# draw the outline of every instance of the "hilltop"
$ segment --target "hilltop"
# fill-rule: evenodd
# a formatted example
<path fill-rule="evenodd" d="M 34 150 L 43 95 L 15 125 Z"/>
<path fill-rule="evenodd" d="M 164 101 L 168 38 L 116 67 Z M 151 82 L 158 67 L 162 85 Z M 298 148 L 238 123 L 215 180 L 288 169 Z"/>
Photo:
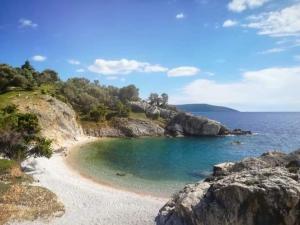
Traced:
<path fill-rule="evenodd" d="M 176 109 L 177 108 L 184 111 L 189 112 L 239 112 L 238 110 L 234 109 L 228 107 L 220 106 L 205 104 L 184 104 L 180 105 L 176 105 Z"/>

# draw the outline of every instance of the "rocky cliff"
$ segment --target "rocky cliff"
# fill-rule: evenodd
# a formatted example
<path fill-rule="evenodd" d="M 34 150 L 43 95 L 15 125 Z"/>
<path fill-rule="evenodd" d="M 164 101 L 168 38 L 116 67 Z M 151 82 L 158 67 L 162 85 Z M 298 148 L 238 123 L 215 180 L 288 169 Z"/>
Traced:
<path fill-rule="evenodd" d="M 165 129 L 162 127 L 155 123 L 150 121 L 126 118 L 116 118 L 111 121 L 111 122 L 109 126 L 102 126 L 90 128 L 85 128 L 84 130 L 85 134 L 92 136 L 99 137 L 139 137 L 144 136 L 142 137 L 151 136 L 163 136 L 165 133 Z"/>
<path fill-rule="evenodd" d="M 172 136 L 209 136 L 226 135 L 230 134 L 239 135 L 251 134 L 251 131 L 243 131 L 239 129 L 231 130 L 219 122 L 202 116 L 196 116 L 189 113 L 181 112 L 177 111 L 173 109 L 163 108 L 157 106 L 153 106 L 148 103 L 144 101 L 137 101 L 135 102 L 131 102 L 131 107 L 133 111 L 138 112 L 144 112 L 148 117 L 153 118 L 161 117 L 161 118 L 165 119 L 167 124 L 165 128 L 166 129 L 166 133 Z"/>
<path fill-rule="evenodd" d="M 266 153 L 257 158 L 249 158 L 236 163 L 224 163 L 215 166 L 213 175 L 205 180 L 192 185 L 188 185 L 171 199 L 159 212 L 156 221 L 158 225 L 300 225 L 300 149 L 290 154 L 275 152 Z"/>
<path fill-rule="evenodd" d="M 44 95 L 39 97 L 36 96 L 32 97 L 27 97 L 25 101 L 16 99 L 14 102 L 18 107 L 19 111 L 33 113 L 37 115 L 42 129 L 42 135 L 48 138 L 53 140 L 53 147 L 55 148 L 65 146 L 69 143 L 73 142 L 80 138 L 84 134 L 81 126 L 77 123 L 76 118 L 76 113 L 70 106 L 63 102 L 47 95 Z"/>

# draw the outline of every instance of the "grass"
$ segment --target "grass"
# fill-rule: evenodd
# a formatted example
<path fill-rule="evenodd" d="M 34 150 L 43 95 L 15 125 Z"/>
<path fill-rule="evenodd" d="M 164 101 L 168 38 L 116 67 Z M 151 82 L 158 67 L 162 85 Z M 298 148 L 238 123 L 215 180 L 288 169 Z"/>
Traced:
<path fill-rule="evenodd" d="M 6 173 L 10 171 L 16 164 L 14 161 L 5 159 L 0 159 L 0 174 Z"/>
<path fill-rule="evenodd" d="M 129 118 L 134 119 L 145 120 L 149 120 L 149 118 L 147 118 L 146 114 L 142 112 L 140 113 L 134 112 L 130 112 Z"/>
<path fill-rule="evenodd" d="M 32 91 L 10 91 L 3 94 L 0 94 L 0 108 L 3 108 L 8 105 L 13 103 L 16 100 L 21 101 L 25 100 L 29 98 L 34 98 L 37 96 L 39 96 L 39 90 L 36 90 Z"/>

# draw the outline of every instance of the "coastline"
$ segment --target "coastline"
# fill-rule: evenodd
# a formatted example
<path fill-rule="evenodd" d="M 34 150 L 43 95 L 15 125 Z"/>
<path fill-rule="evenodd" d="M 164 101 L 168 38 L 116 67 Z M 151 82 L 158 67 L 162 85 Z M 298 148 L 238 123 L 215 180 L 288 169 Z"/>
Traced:
<path fill-rule="evenodd" d="M 158 195 L 156 195 L 153 193 L 147 192 L 137 191 L 133 189 L 122 187 L 116 184 L 115 185 L 110 182 L 103 179 L 102 180 L 96 179 L 92 176 L 90 176 L 83 172 L 77 167 L 76 168 L 75 162 L 72 155 L 70 154 L 74 154 L 74 151 L 81 151 L 79 148 L 89 143 L 97 141 L 103 141 L 109 139 L 114 139 L 112 138 L 104 137 L 98 138 L 90 137 L 92 138 L 87 140 L 79 143 L 70 148 L 66 152 L 67 156 L 63 157 L 63 160 L 65 164 L 68 168 L 76 173 L 82 178 L 94 183 L 96 185 L 100 185 L 100 187 L 104 186 L 108 188 L 114 189 L 118 191 L 120 191 L 129 192 L 140 196 L 145 197 L 156 199 L 160 199 L 164 202 L 167 202 L 169 199 L 169 197 L 162 196 Z M 149 137 L 144 137 L 147 138 Z"/>
<path fill-rule="evenodd" d="M 166 199 L 147 195 L 139 194 L 132 192 L 115 188 L 92 180 L 84 176 L 67 164 L 64 151 L 53 155 L 50 159 L 42 158 L 35 159 L 35 170 L 31 173 L 37 182 L 36 185 L 45 187 L 54 192 L 65 206 L 66 212 L 62 217 L 56 217 L 52 218 L 48 221 L 38 219 L 33 221 L 12 222 L 8 224 L 16 224 L 20 225 L 31 224 L 51 224 L 55 225 L 62 224 L 72 224 L 77 225 L 81 224 L 116 225 L 141 225 L 155 224 L 154 220 L 157 215 L 158 211 L 166 201 Z M 67 154 L 75 148 L 80 146 L 101 139 L 84 136 L 75 142 L 64 143 L 67 148 Z"/>

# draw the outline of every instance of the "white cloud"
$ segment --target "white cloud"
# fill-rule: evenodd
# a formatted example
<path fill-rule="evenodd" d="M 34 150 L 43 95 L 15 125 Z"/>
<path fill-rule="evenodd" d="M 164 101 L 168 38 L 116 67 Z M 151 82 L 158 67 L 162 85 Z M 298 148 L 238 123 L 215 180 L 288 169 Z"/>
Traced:
<path fill-rule="evenodd" d="M 96 59 L 93 64 L 88 67 L 89 70 L 93 72 L 105 75 L 106 75 L 129 74 L 134 72 L 149 73 L 153 73 L 164 72 L 168 71 L 168 68 L 159 65 L 155 65 L 145 62 L 141 62 L 134 60 L 123 59 L 119 60 L 112 60 Z"/>
<path fill-rule="evenodd" d="M 47 58 L 47 57 L 40 55 L 36 55 L 32 57 L 32 59 L 33 61 L 42 62 L 46 60 Z"/>
<path fill-rule="evenodd" d="M 251 9 L 259 7 L 272 0 L 232 0 L 228 5 L 228 9 L 235 12 L 241 12 L 247 9 Z"/>
<path fill-rule="evenodd" d="M 172 69 L 167 72 L 168 77 L 177 77 L 188 76 L 192 76 L 197 75 L 200 71 L 201 70 L 195 67 L 182 66 L 184 67 L 179 67 Z"/>
<path fill-rule="evenodd" d="M 229 20 L 224 21 L 223 26 L 224 27 L 232 27 L 237 25 L 239 23 L 237 21 L 228 19 Z"/>
<path fill-rule="evenodd" d="M 269 54 L 278 53 L 286 51 L 286 49 L 284 48 L 271 48 L 273 49 L 268 49 L 260 52 L 257 54 L 263 54 L 261 55 Z"/>
<path fill-rule="evenodd" d="M 69 64 L 76 65 L 80 65 L 80 61 L 73 59 L 69 59 L 68 62 Z"/>
<path fill-rule="evenodd" d="M 300 36 L 300 4 L 296 4 L 285 8 L 278 11 L 273 11 L 265 13 L 261 13 L 261 14 L 248 17 L 249 23 L 243 26 L 250 28 L 257 29 L 259 35 L 266 35 L 274 37 L 296 36 Z"/>
<path fill-rule="evenodd" d="M 79 69 L 77 69 L 76 72 L 80 73 L 85 72 L 85 69 L 81 68 Z"/>
<path fill-rule="evenodd" d="M 176 19 L 184 19 L 185 17 L 186 16 L 182 13 L 180 13 L 176 15 Z"/>
<path fill-rule="evenodd" d="M 25 28 L 27 27 L 31 28 L 35 28 L 39 25 L 37 24 L 32 22 L 31 20 L 22 18 L 22 19 L 19 20 L 19 25 L 21 28 Z"/>
<path fill-rule="evenodd" d="M 218 82 L 214 80 L 206 79 L 198 79 L 185 86 L 179 94 L 171 98 L 171 103 L 207 103 L 234 107 L 241 110 L 276 111 L 300 111 L 300 90 L 299 86 L 300 80 L 300 67 L 288 67 L 286 68 L 271 68 L 255 71 L 244 72 L 241 80 L 233 82 Z"/>

